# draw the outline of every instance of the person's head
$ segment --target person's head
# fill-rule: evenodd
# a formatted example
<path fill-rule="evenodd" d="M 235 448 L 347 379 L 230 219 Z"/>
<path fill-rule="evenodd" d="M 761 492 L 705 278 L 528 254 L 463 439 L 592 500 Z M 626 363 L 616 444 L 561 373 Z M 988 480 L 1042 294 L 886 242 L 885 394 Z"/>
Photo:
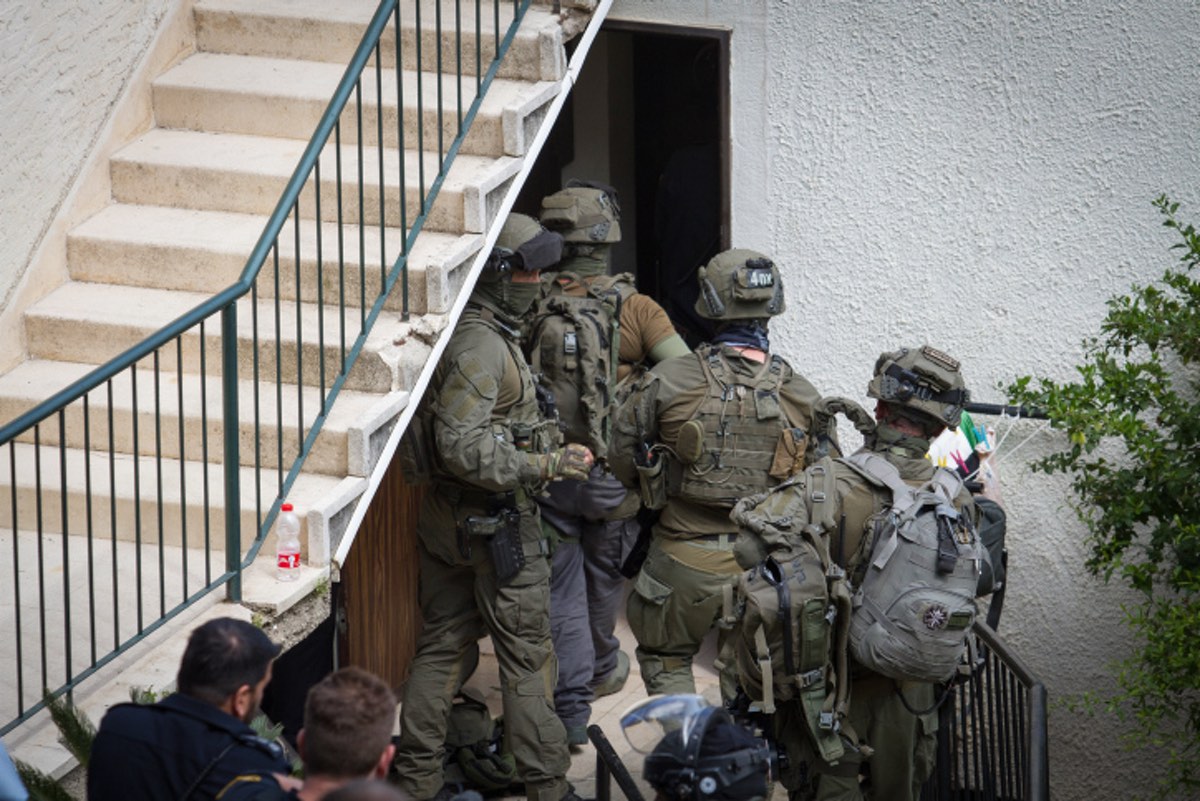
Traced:
<path fill-rule="evenodd" d="M 731 249 L 718 254 L 697 271 L 699 294 L 695 307 L 696 313 L 702 317 L 723 324 L 734 322 L 756 322 L 765 328 L 767 319 L 783 312 L 785 308 L 784 289 L 780 271 L 771 259 L 759 252 L 743 249 Z"/>
<path fill-rule="evenodd" d="M 272 642 L 263 631 L 250 623 L 232 618 L 217 618 L 198 627 L 190 634 L 175 682 L 180 693 L 217 707 L 246 722 L 252 719 L 261 701 L 263 692 L 271 677 L 271 666 L 281 647 Z"/>
<path fill-rule="evenodd" d="M 594 182 L 570 180 L 565 188 L 548 196 L 543 199 L 539 216 L 541 222 L 547 229 L 561 234 L 565 242 L 565 251 L 568 256 L 585 255 L 603 259 L 611 245 L 621 240 L 620 209 L 616 191 L 610 186 Z"/>
<path fill-rule="evenodd" d="M 355 667 L 347 667 L 332 673 L 309 690 L 304 708 L 304 726 L 298 737 L 298 745 L 307 776 L 319 776 L 342 779 L 385 776 L 394 752 L 391 738 L 397 700 L 390 688 L 374 674 Z"/>
<path fill-rule="evenodd" d="M 770 793 L 770 753 L 766 743 L 732 720 L 725 709 L 710 707 L 702 711 L 691 727 L 682 727 L 668 732 L 645 759 L 643 777 L 657 792 L 657 797 L 665 801 L 754 801 L 765 799 Z"/>
<path fill-rule="evenodd" d="M 958 427 L 965 402 L 969 401 L 969 393 L 965 386 L 958 361 L 941 351 L 926 345 L 919 348 L 904 348 L 882 353 L 877 360 L 867 391 L 868 396 L 877 399 L 876 416 L 879 421 L 914 436 L 933 438 L 947 427 Z"/>
<path fill-rule="evenodd" d="M 534 219 L 526 215 L 512 213 L 505 222 L 474 290 L 473 297 L 511 320 L 519 320 L 536 299 L 540 288 L 539 281 L 540 271 L 551 267 L 560 261 L 562 253 L 562 237 L 545 229 Z"/>

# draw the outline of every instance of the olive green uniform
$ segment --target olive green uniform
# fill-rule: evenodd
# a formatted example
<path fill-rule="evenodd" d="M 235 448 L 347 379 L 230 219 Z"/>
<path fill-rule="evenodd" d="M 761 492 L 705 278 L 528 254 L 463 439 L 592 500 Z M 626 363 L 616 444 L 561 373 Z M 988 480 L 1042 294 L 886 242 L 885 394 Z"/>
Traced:
<path fill-rule="evenodd" d="M 402 787 L 418 799 L 432 798 L 443 787 L 443 752 L 450 702 L 473 665 L 478 639 L 490 634 L 499 664 L 506 739 L 529 797 L 538 801 L 559 801 L 569 790 L 564 777 L 570 761 L 564 728 L 556 716 L 551 700 L 558 666 L 551 645 L 548 604 L 550 567 L 533 496 L 542 488 L 536 454 L 550 450 L 549 428 L 541 423 L 530 373 L 520 354 L 514 330 L 499 319 L 486 302 L 469 304 L 441 359 L 431 385 L 437 456 L 434 483 L 424 500 L 419 519 L 420 603 L 424 621 L 401 710 L 401 737 L 395 761 Z M 468 516 L 492 516 L 505 507 L 519 512 L 520 539 L 527 564 L 509 582 L 502 584 L 496 578 L 487 537 L 467 534 L 462 525 Z"/>
<path fill-rule="evenodd" d="M 667 461 L 666 504 L 653 530 L 649 552 L 628 602 L 627 617 L 639 645 L 636 652 L 648 693 L 687 693 L 696 691 L 691 663 L 705 636 L 722 617 L 725 598 L 742 572 L 732 556 L 737 531 L 728 514 L 742 493 L 733 487 L 757 482 L 761 489 L 779 482 L 770 476 L 773 452 L 763 453 L 760 446 L 736 465 L 736 479 L 726 463 L 704 471 L 682 466 L 675 457 L 681 429 L 712 405 L 712 394 L 723 391 L 706 360 L 718 357 L 729 371 L 727 399 L 721 403 L 722 426 L 728 425 L 730 448 L 754 438 L 754 431 L 809 431 L 813 407 L 819 396 L 814 387 L 779 358 L 768 355 L 764 364 L 747 357 L 738 348 L 715 345 L 658 363 L 637 385 L 618 411 L 609 457 L 611 469 L 629 487 L 639 486 L 634 456 L 645 442 L 657 444 L 658 457 Z M 689 479 L 705 484 L 697 492 L 687 493 L 681 490 Z M 722 676 L 722 691 L 731 697 L 734 678 Z M 802 454 L 792 469 L 803 469 Z M 771 433 L 770 451 L 774 451 L 776 434 Z M 775 369 L 781 372 L 773 379 L 766 375 Z M 748 388 L 771 386 L 760 392 Z"/>
<path fill-rule="evenodd" d="M 899 682 L 868 670 L 851 660 L 851 684 L 848 723 L 857 736 L 873 749 L 866 771 L 870 780 L 860 782 L 861 760 L 850 748 L 836 767 L 814 758 L 805 741 L 796 735 L 804 729 L 793 720 L 801 712 L 791 703 L 782 705 L 775 717 L 776 740 L 786 748 L 792 765 L 808 764 L 813 780 L 807 792 L 799 786 L 800 776 L 796 770 L 781 777 L 794 798 L 812 798 L 824 801 L 917 801 L 922 783 L 932 774 L 936 752 L 937 712 L 933 707 L 939 688 L 925 682 Z M 831 557 L 845 567 L 856 585 L 872 548 L 876 525 L 892 503 L 891 491 L 870 484 L 860 473 L 834 460 L 838 527 L 830 539 Z M 885 423 L 880 423 L 874 438 L 868 440 L 866 449 L 879 454 L 897 468 L 903 481 L 919 487 L 933 477 L 936 468 L 924 456 L 929 446 L 929 440 L 901 435 Z M 955 501 L 959 511 L 974 517 L 974 507 L 965 489 Z M 916 711 L 930 711 L 916 716 L 904 704 Z"/>

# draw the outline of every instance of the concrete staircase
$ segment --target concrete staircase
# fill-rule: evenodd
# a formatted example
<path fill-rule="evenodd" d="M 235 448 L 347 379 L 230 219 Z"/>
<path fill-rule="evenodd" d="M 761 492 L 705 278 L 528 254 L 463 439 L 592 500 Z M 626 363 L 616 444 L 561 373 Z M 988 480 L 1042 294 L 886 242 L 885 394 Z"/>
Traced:
<path fill-rule="evenodd" d="M 401 1 L 401 64 L 394 39 L 380 46 L 378 82 L 373 64 L 363 73 L 361 115 L 348 107 L 341 120 L 339 149 L 331 142 L 320 157 L 320 216 L 311 179 L 277 246 L 253 292 L 238 301 L 238 421 L 223 420 L 219 318 L 139 363 L 137 382 L 117 378 L 70 406 L 0 452 L 0 553 L 12 553 L 13 575 L 0 577 L 0 625 L 15 634 L 0 649 L 0 672 L 21 676 L 25 707 L 104 653 L 224 571 L 225 507 L 235 505 L 246 553 L 341 364 L 379 287 L 381 270 L 393 262 L 439 165 L 438 140 L 450 146 L 459 118 L 476 91 L 476 46 L 486 67 L 494 51 L 493 4 L 485 1 L 477 46 L 473 2 L 421 0 L 421 25 L 415 21 L 415 0 Z M 25 311 L 27 360 L 0 377 L 0 421 L 12 420 L 236 281 L 372 15 L 376 0 L 195 0 L 192 11 L 195 49 L 152 81 L 153 124 L 110 158 L 111 203 L 66 235 L 68 279 Z M 244 604 L 265 614 L 278 614 L 314 591 L 329 575 L 329 557 L 425 362 L 539 127 L 544 124 L 566 68 L 561 21 L 543 5 L 531 6 L 408 254 L 409 320 L 402 320 L 400 285 L 389 295 L 289 494 L 302 519 L 305 563 L 300 582 L 277 583 L 271 536 L 244 577 Z M 176 643 L 198 607 L 109 667 L 75 695 L 94 718 L 112 701 L 120 669 L 137 658 L 178 662 L 178 647 L 162 648 L 164 637 Z M 5 737 L 10 749 L 57 774 L 68 764 L 37 717 Z M 240 443 L 241 497 L 225 498 L 221 431 L 236 424 Z M 0 696 L 0 724 L 17 714 L 15 690 Z M 441 2 L 443 69 L 438 73 L 435 5 Z M 500 35 L 512 21 L 512 2 L 500 2 Z M 455 34 L 455 9 L 464 8 L 461 34 Z M 461 75 L 454 56 L 461 38 Z"/>

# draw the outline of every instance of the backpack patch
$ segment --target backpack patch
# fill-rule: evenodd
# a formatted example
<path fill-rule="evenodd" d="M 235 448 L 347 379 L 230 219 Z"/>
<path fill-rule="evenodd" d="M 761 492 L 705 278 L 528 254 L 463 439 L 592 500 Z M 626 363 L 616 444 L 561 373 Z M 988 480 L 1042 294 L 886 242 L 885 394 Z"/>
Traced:
<path fill-rule="evenodd" d="M 865 475 L 881 481 L 892 493 L 892 508 L 879 524 L 860 585 L 855 593 L 850 632 L 850 650 L 856 660 L 873 671 L 898 680 L 945 682 L 955 673 L 976 615 L 975 597 L 984 556 L 983 546 L 971 522 L 955 510 L 954 501 L 963 484 L 954 472 L 940 468 L 930 482 L 918 489 L 904 483 L 895 467 L 877 454 L 856 453 L 843 461 Z"/>

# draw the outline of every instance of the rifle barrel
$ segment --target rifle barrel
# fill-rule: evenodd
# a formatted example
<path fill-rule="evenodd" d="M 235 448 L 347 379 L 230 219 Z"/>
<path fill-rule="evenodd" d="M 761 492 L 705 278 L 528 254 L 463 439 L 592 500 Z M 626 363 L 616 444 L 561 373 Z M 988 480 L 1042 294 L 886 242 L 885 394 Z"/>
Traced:
<path fill-rule="evenodd" d="M 1048 415 L 1042 410 L 1024 405 L 1012 405 L 972 402 L 967 402 L 962 406 L 965 410 L 973 414 L 996 415 L 1001 415 L 1032 419 L 1049 419 Z"/>

